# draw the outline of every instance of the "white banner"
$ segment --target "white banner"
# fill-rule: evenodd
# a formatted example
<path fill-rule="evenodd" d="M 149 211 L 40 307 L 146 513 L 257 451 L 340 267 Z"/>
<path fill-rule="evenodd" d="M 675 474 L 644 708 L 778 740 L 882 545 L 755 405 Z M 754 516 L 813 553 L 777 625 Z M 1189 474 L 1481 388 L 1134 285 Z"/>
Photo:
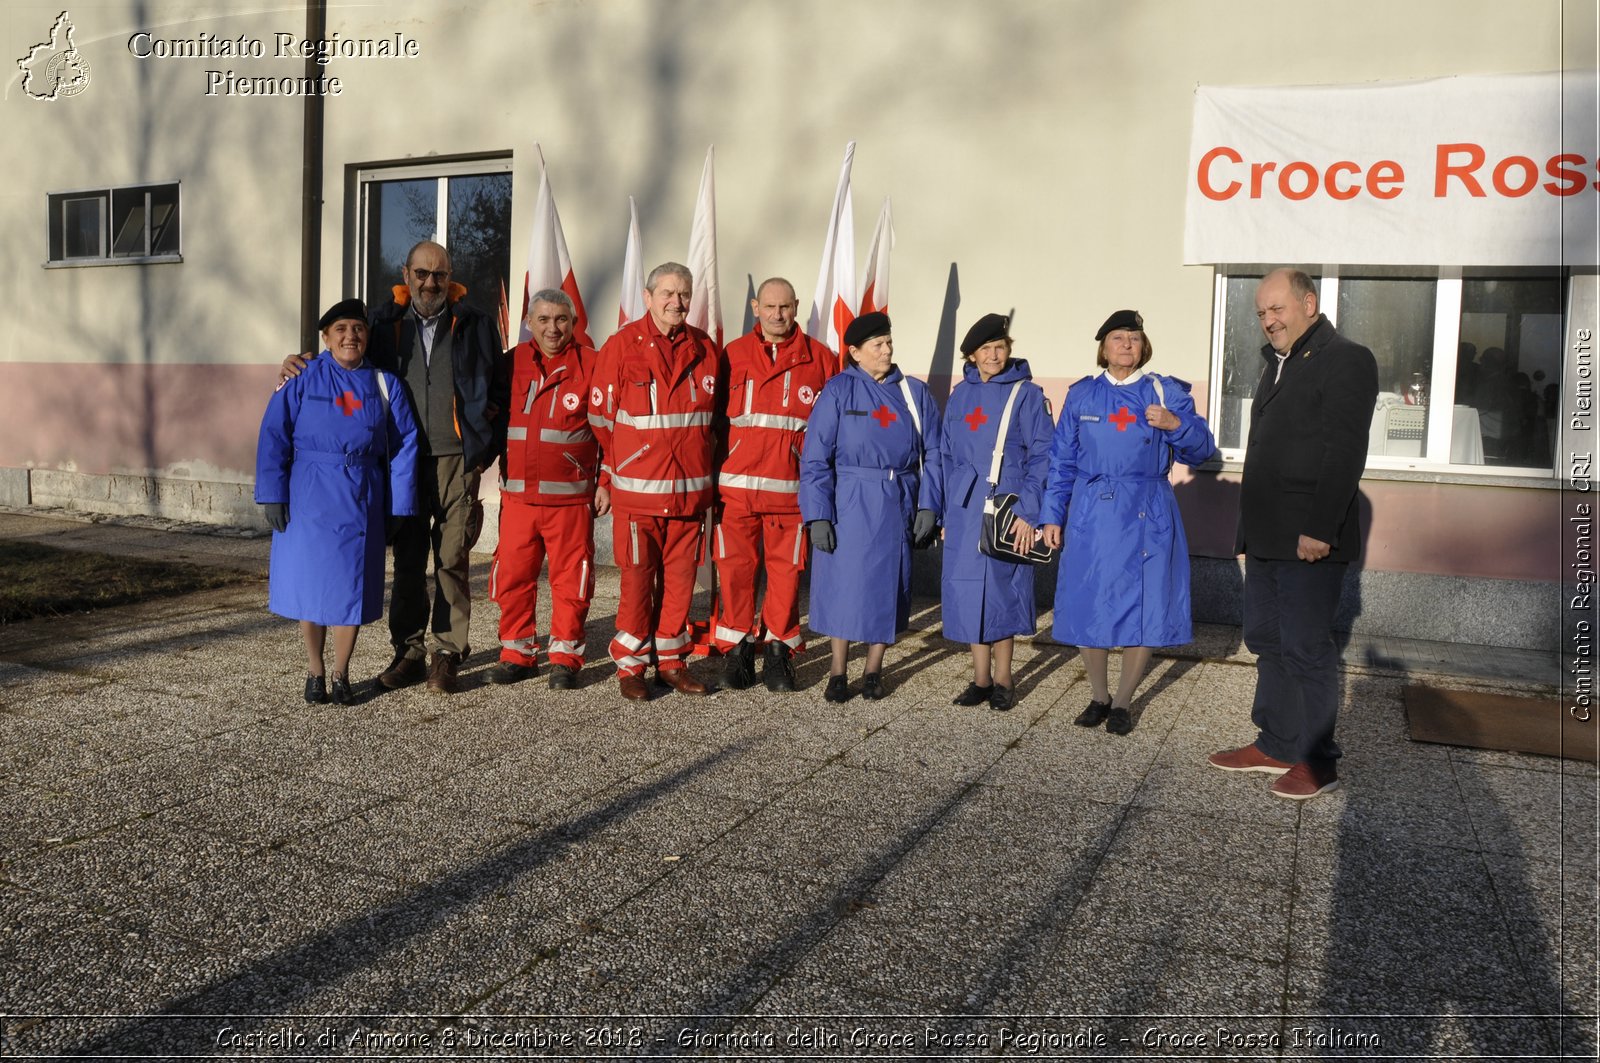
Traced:
<path fill-rule="evenodd" d="M 1596 208 L 1600 185 L 1595 76 L 1553 73 L 1483 76 L 1350 86 L 1197 89 L 1187 185 L 1184 262 L 1487 266 L 1597 265 Z"/>

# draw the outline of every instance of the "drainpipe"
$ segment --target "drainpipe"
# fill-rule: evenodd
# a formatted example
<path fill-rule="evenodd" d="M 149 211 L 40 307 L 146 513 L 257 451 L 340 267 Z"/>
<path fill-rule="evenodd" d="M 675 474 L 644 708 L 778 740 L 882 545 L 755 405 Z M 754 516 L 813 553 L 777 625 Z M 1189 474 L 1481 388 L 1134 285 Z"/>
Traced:
<path fill-rule="evenodd" d="M 324 101 L 321 93 L 307 93 L 303 98 L 301 287 L 302 351 L 316 352 L 319 348 L 317 322 L 320 316 L 320 273 L 323 187 Z M 305 37 L 314 42 L 324 39 L 326 26 L 326 0 L 307 0 Z M 327 69 L 319 66 L 313 54 L 308 54 L 305 63 L 304 77 L 313 81 Z"/>

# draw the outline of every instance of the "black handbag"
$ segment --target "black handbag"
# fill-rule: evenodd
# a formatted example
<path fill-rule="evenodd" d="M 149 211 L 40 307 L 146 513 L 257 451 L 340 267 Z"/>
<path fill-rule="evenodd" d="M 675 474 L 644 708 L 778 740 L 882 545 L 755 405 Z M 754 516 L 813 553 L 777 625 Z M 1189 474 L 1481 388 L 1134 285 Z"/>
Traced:
<path fill-rule="evenodd" d="M 1045 565 L 1053 561 L 1059 553 L 1058 549 L 1047 546 L 1041 538 L 1035 538 L 1025 552 L 1018 552 L 1009 535 L 1015 518 L 1014 509 L 1019 499 L 1015 493 L 993 494 L 999 479 L 1004 446 L 1020 382 L 1012 386 L 1003 414 L 988 478 L 990 495 L 985 499 L 979 543 L 980 552 L 995 559 L 1017 564 Z"/>

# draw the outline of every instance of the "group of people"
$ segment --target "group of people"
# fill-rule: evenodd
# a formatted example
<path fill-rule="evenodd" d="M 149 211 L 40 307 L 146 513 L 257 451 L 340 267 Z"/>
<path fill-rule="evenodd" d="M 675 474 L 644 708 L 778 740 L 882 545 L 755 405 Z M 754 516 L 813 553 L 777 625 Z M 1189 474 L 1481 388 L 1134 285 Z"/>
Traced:
<path fill-rule="evenodd" d="M 1122 735 L 1133 730 L 1132 700 L 1155 648 L 1190 642 L 1188 547 L 1169 476 L 1173 462 L 1198 465 L 1216 446 L 1183 381 L 1147 370 L 1154 350 L 1137 311 L 1114 312 L 1096 333 L 1098 373 L 1072 384 L 1055 425 L 1046 398 L 1013 346 L 1008 315 L 984 314 L 964 335 L 964 371 L 942 413 L 927 385 L 896 367 L 890 318 L 874 311 L 855 318 L 843 335 L 844 360 L 799 329 L 794 286 L 775 276 L 756 290 L 753 330 L 722 347 L 687 320 L 694 278 L 677 262 L 659 265 L 645 281 L 645 312 L 595 351 L 576 339 L 573 302 L 557 289 L 533 293 L 525 315 L 531 339 L 503 354 L 488 320 L 462 302 L 444 248 L 426 241 L 411 250 L 392 303 L 372 312 L 346 299 L 322 317 L 323 354 L 288 358 L 261 428 L 256 496 L 274 529 L 271 609 L 301 622 L 307 654 L 306 700 L 351 700 L 348 665 L 358 628 L 381 613 L 384 544 L 394 544 L 393 659 L 377 683 L 453 692 L 468 643 L 467 557 L 481 519 L 478 480 L 498 460 L 502 507 L 489 593 L 500 606 L 500 658 L 488 680 L 515 684 L 538 672 L 537 574 L 548 561 L 551 604 L 546 646 L 551 689 L 571 689 L 586 658 L 584 627 L 594 586 L 594 518 L 610 513 L 621 592 L 611 650 L 623 699 L 649 699 L 647 676 L 686 696 L 710 692 L 687 668 L 696 571 L 708 551 L 720 575 L 711 631 L 726 687 L 746 689 L 761 679 L 772 692 L 796 689 L 791 658 L 802 648 L 798 589 L 810 559 L 810 626 L 830 640 L 827 702 L 849 700 L 849 643 L 867 643 L 861 696 L 883 699 L 885 650 L 908 625 L 913 551 L 944 537 L 941 595 L 945 637 L 970 646 L 974 676 L 953 703 L 1007 710 L 1014 706 L 1013 639 L 1037 631 L 1033 567 L 979 541 L 999 535 L 1020 555 L 1042 546 L 1061 551 L 1052 634 L 1082 651 L 1092 699 L 1075 722 Z M 1257 308 L 1277 370 L 1263 373 L 1252 423 L 1239 545 L 1246 558 L 1246 640 L 1261 657 L 1256 744 L 1212 757 L 1219 769 L 1276 773 L 1285 796 L 1314 796 L 1336 784 L 1332 735 L 1338 683 L 1330 629 L 1345 565 L 1357 549 L 1355 494 L 1365 455 L 1363 349 L 1340 338 L 1319 313 L 1309 277 L 1283 269 L 1263 279 Z M 334 674 L 324 679 L 325 627 L 335 627 Z M 1117 689 L 1109 687 L 1109 650 L 1123 648 Z"/>

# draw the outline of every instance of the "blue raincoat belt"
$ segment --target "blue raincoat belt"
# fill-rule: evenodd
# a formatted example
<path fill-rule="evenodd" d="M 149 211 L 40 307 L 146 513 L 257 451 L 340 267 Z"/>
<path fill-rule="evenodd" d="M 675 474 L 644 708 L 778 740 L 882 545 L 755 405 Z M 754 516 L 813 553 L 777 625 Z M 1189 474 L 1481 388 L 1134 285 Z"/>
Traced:
<path fill-rule="evenodd" d="M 381 467 L 384 462 L 384 456 L 372 453 L 353 453 L 329 452 L 300 449 L 296 449 L 293 456 L 295 461 L 304 460 L 337 465 L 349 466 Z"/>
<path fill-rule="evenodd" d="M 901 469 L 872 466 L 860 466 L 839 465 L 835 467 L 837 474 L 850 476 L 856 478 L 874 480 L 893 480 L 914 474 L 916 470 L 912 468 Z"/>

